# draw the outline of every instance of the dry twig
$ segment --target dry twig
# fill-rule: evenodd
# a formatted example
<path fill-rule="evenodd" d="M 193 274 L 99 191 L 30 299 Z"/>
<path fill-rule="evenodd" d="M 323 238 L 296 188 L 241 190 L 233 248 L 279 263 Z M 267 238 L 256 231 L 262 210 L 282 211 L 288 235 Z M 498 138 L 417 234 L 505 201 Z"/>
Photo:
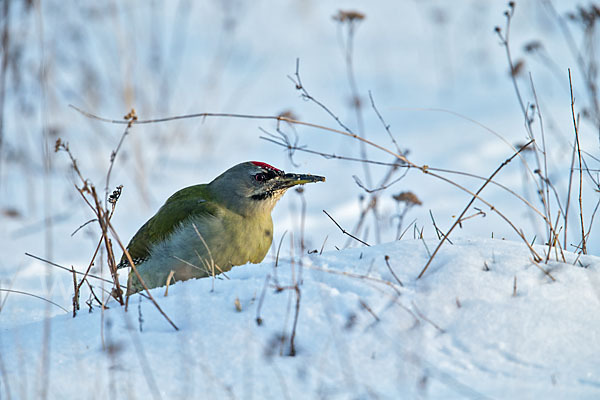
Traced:
<path fill-rule="evenodd" d="M 327 211 L 323 210 L 322 210 L 334 223 L 342 232 L 342 233 L 347 235 L 353 239 L 367 246 L 371 246 L 368 243 L 360 239 L 348 232 L 339 225 Z"/>
<path fill-rule="evenodd" d="M 435 256 L 449 235 L 459 223 L 472 204 L 473 204 L 479 194 L 487 185 L 492 178 L 505 166 L 509 163 L 522 151 L 529 145 L 534 142 L 531 140 L 514 154 L 506 160 L 494 171 L 486 182 L 480 187 L 456 220 L 449 230 L 443 235 L 443 239 L 441 240 L 424 267 L 418 276 L 417 279 L 421 278 L 432 262 Z M 522 238 L 528 245 L 530 250 L 534 255 L 534 259 L 541 260 L 541 258 L 529 244 L 525 239 L 524 235 L 520 232 Z"/>

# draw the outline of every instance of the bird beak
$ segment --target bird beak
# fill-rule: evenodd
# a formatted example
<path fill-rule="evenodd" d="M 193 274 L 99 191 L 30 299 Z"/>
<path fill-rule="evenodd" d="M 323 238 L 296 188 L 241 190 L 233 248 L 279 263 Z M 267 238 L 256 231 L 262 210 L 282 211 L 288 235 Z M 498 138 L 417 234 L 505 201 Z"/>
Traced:
<path fill-rule="evenodd" d="M 303 174 L 287 173 L 280 177 L 276 181 L 276 185 L 278 189 L 286 189 L 298 185 L 302 185 L 307 183 L 318 182 L 324 182 L 326 179 L 322 176 L 313 175 L 309 174 Z"/>

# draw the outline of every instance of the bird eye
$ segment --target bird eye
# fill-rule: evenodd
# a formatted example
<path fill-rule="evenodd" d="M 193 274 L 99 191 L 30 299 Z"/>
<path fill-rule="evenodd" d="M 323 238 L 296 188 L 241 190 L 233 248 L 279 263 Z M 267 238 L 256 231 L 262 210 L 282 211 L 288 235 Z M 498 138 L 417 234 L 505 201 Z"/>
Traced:
<path fill-rule="evenodd" d="M 256 181 L 261 182 L 265 181 L 266 180 L 266 176 L 262 173 L 259 173 L 254 176 L 254 177 Z"/>

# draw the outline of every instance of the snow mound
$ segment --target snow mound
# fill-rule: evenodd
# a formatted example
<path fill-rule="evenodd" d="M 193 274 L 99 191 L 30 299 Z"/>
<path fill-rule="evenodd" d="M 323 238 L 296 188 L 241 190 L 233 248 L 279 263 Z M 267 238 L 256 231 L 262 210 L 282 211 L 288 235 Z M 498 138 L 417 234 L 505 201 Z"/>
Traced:
<path fill-rule="evenodd" d="M 113 301 L 105 312 L 81 310 L 78 316 L 62 315 L 43 321 L 10 324 L 0 335 L 1 392 L 20 398 L 34 398 L 44 391 L 46 378 L 49 398 L 195 398 L 326 399 L 465 398 L 597 398 L 600 394 L 600 258 L 565 253 L 566 263 L 554 261 L 541 265 L 555 281 L 533 264 L 527 248 L 519 243 L 497 240 L 462 240 L 444 245 L 423 278 L 416 279 L 437 242 L 407 240 L 376 246 L 308 255 L 300 262 L 280 258 L 277 269 L 271 262 L 234 268 L 226 278 L 193 280 L 172 285 L 166 298 L 162 287 L 151 291 L 161 306 L 181 330 L 175 331 L 145 297 L 132 296 L 127 313 Z M 300 306 L 295 337 L 295 357 L 288 356 L 296 306 L 296 291 L 289 288 L 300 280 Z"/>

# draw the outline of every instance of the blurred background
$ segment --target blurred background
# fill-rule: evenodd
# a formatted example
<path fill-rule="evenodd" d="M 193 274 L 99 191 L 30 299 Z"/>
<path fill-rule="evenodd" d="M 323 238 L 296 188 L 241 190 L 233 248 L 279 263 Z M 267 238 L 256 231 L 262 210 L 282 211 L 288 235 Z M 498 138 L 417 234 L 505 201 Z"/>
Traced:
<path fill-rule="evenodd" d="M 447 230 L 470 199 L 469 194 L 417 170 L 359 163 L 302 151 L 392 163 L 395 157 L 342 135 L 303 126 L 279 125 L 272 121 L 226 117 L 189 119 L 131 127 L 117 154 L 108 184 L 106 174 L 125 127 L 86 117 L 68 105 L 111 119 L 121 119 L 134 108 L 139 120 L 204 112 L 291 116 L 299 120 L 343 130 L 332 114 L 352 131 L 392 151 L 403 153 L 415 164 L 488 176 L 530 138 L 523 108 L 539 146 L 546 145 L 546 175 L 557 192 L 549 194 L 553 219 L 566 209 L 574 142 L 568 68 L 571 68 L 580 143 L 587 169 L 582 175 L 582 206 L 585 229 L 592 227 L 598 200 L 599 118 L 597 88 L 597 21 L 600 11 L 593 4 L 574 1 L 519 0 L 512 9 L 506 1 L 314 1 L 310 0 L 260 1 L 168 1 L 86 2 L 4 0 L 0 5 L 1 64 L 0 81 L 0 286 L 37 293 L 68 307 L 72 293 L 72 276 L 25 255 L 30 253 L 68 267 L 85 270 L 100 237 L 97 224 L 82 225 L 94 217 L 73 185 L 79 185 L 66 152 L 54 153 L 57 138 L 68 143 L 82 173 L 103 194 L 124 185 L 112 221 L 122 239 L 126 242 L 172 193 L 185 186 L 208 182 L 232 165 L 248 160 L 264 161 L 285 170 L 325 175 L 328 182 L 286 194 L 273 214 L 276 244 L 286 230 L 298 242 L 302 236 L 309 250 L 323 248 L 327 251 L 360 244 L 347 238 L 321 210 L 327 210 L 341 226 L 371 244 L 418 237 L 437 238 L 436 229 Z M 481 195 L 503 213 L 532 241 L 541 245 L 548 237 L 543 220 L 509 192 L 490 184 Z M 478 200 L 453 236 L 519 239 L 509 225 Z M 518 158 L 501 171 L 496 179 L 544 212 L 533 175 Z M 578 198 L 579 170 L 573 176 L 566 250 L 577 251 L 581 238 Z M 44 307 L 33 298 L 6 308 L 3 313 L 28 313 L 28 319 L 44 315 Z M 443 175 L 475 192 L 484 181 L 454 174 Z M 291 152 L 263 138 L 271 135 L 302 149 Z M 587 251 L 598 255 L 600 242 L 592 229 Z M 533 151 L 522 153 L 532 171 L 538 167 Z M 513 63 L 510 69 L 503 40 L 508 41 Z M 383 125 L 371 103 L 369 92 L 384 121 Z M 298 71 L 305 93 L 297 89 Z M 514 83 L 523 99 L 521 108 Z M 101 274 L 101 260 L 93 271 Z M 370 193 L 363 189 L 386 188 Z"/>

